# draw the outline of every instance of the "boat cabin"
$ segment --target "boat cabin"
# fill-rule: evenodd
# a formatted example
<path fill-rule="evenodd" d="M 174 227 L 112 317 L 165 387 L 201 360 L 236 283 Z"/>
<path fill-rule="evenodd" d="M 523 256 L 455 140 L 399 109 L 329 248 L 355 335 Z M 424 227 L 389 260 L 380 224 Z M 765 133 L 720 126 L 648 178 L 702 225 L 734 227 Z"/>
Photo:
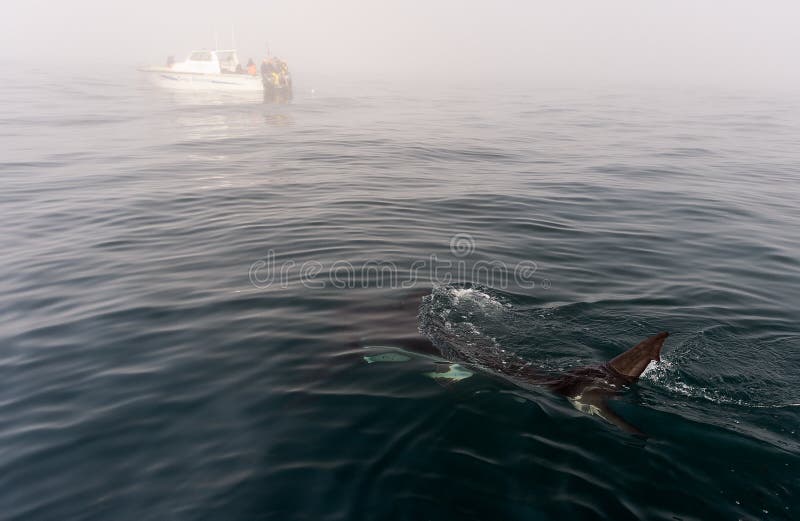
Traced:
<path fill-rule="evenodd" d="M 232 73 L 236 72 L 239 62 L 236 50 L 231 49 L 229 50 L 215 50 L 217 51 L 204 50 L 192 51 L 186 61 L 175 63 L 171 68 L 177 72 L 182 72 L 211 74 Z"/>

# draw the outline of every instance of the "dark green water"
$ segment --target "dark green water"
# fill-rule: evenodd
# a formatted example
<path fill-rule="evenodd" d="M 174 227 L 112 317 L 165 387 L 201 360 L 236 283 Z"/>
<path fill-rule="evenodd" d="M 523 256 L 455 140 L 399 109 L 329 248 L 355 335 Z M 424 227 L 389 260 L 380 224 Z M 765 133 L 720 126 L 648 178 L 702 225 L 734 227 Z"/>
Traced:
<path fill-rule="evenodd" d="M 378 85 L 353 90 L 317 84 L 314 98 L 301 86 L 292 105 L 163 95 L 134 82 L 75 76 L 51 82 L 32 74 L 30 85 L 2 82 L 0 227 L 0 518 L 12 520 L 275 520 L 784 519 L 796 518 L 800 507 L 800 230 L 800 100 L 756 93 L 649 90 L 542 90 L 495 92 L 456 90 L 411 95 Z M 447 385 L 427 375 L 439 366 L 425 347 L 425 336 L 441 336 L 456 342 L 490 343 L 552 371 L 603 362 L 656 331 L 671 331 L 660 362 L 611 406 L 648 435 L 640 439 L 573 408 L 566 399 L 537 388 L 522 389 L 478 367 L 468 379 Z M 424 320 L 433 311 L 447 315 L 445 321 Z"/>

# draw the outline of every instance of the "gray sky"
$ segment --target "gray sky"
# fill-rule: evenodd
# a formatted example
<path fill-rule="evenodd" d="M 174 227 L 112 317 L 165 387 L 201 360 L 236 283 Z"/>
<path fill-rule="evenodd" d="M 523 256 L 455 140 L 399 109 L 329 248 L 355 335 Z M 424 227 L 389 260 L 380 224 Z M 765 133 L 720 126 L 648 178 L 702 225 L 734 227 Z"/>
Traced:
<path fill-rule="evenodd" d="M 180 59 L 193 48 L 213 47 L 215 27 L 222 46 L 229 46 L 231 25 L 235 26 L 237 45 L 243 58 L 261 56 L 266 43 L 298 73 L 346 74 L 352 77 L 457 79 L 501 77 L 519 81 L 553 84 L 593 81 L 800 87 L 797 53 L 800 48 L 800 3 L 789 1 L 613 0 L 571 1 L 369 0 L 190 1 L 28 0 L 6 4 L 0 23 L 1 57 L 49 62 L 94 64 L 115 63 L 133 67 L 140 64 L 161 63 L 169 53 Z"/>

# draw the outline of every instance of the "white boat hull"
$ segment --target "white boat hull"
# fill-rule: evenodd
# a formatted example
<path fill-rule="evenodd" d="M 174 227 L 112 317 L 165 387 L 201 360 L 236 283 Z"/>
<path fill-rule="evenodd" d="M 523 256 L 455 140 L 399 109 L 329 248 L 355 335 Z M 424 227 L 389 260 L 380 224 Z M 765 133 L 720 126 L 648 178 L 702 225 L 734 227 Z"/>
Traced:
<path fill-rule="evenodd" d="M 203 91 L 224 91 L 257 92 L 263 91 L 263 85 L 260 76 L 253 76 L 246 74 L 222 73 L 201 73 L 177 71 L 167 68 L 148 68 L 139 70 L 145 74 L 150 82 L 160 87 L 169 89 Z"/>

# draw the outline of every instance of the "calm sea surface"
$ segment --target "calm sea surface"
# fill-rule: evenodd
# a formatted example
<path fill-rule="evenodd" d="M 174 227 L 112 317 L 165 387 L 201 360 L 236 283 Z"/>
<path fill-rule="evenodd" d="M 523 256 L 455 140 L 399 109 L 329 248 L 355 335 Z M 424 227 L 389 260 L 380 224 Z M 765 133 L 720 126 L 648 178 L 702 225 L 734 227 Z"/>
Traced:
<path fill-rule="evenodd" d="M 265 104 L 259 99 L 170 94 L 153 90 L 134 76 L 37 73 L 0 82 L 0 518 L 10 520 L 269 520 L 798 519 L 800 504 L 800 97 L 687 89 L 446 89 L 422 93 L 379 84 L 345 85 L 299 80 L 292 104 Z M 521 389 L 485 369 L 454 383 L 431 377 L 443 365 L 424 344 L 444 334 L 453 342 L 490 343 L 552 371 L 600 363 L 659 330 L 671 331 L 660 362 L 636 386 L 611 403 L 615 411 L 648 435 L 636 438 L 542 389 Z"/>

